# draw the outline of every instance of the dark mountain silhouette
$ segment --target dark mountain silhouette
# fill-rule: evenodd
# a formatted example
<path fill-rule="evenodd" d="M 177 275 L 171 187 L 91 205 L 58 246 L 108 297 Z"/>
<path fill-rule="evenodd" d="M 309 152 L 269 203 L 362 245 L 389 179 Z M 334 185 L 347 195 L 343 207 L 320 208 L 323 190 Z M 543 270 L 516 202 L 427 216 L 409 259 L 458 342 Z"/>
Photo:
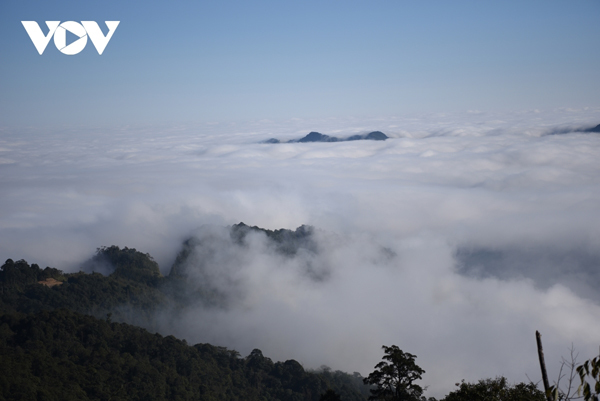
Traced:
<path fill-rule="evenodd" d="M 585 130 L 582 132 L 589 132 L 596 133 L 600 133 L 600 124 L 599 124 L 596 126 Z"/>
<path fill-rule="evenodd" d="M 385 140 L 389 138 L 389 137 L 380 131 L 374 131 L 366 135 L 354 135 L 346 139 L 347 141 L 360 140 Z"/>
<path fill-rule="evenodd" d="M 368 140 L 385 140 L 389 138 L 389 137 L 380 131 L 374 131 L 367 134 L 358 135 L 353 135 L 347 138 L 340 138 L 323 134 L 313 131 L 301 139 L 288 141 L 288 143 L 297 143 L 320 142 L 341 142 L 345 141 Z M 281 141 L 275 138 L 271 138 L 262 142 L 262 143 L 266 143 L 273 144 L 281 143 Z"/>
<path fill-rule="evenodd" d="M 312 131 L 314 132 L 311 132 L 307 135 L 299 140 L 297 141 L 300 142 L 336 142 L 340 140 L 336 137 L 333 137 L 316 132 Z"/>
<path fill-rule="evenodd" d="M 373 131 L 366 136 L 365 139 L 370 140 L 384 140 L 388 139 L 387 135 L 386 135 L 380 131 Z"/>

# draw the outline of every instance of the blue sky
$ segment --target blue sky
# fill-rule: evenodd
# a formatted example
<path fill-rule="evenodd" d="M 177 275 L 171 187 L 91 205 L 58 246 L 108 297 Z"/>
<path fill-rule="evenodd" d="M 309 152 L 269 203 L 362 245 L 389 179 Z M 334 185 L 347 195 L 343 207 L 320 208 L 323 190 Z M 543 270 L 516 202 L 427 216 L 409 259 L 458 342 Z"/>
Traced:
<path fill-rule="evenodd" d="M 597 19 L 600 14 L 600 1 L 516 1 L 494 2 L 460 1 L 231 1 L 208 2 L 26 1 L 10 1 L 0 4 L 0 117 L 4 126 L 93 125 L 109 123 L 125 124 L 304 117 L 400 115 L 410 113 L 477 110 L 492 111 L 540 108 L 598 106 L 600 102 L 600 35 L 597 30 Z M 51 42 L 43 55 L 39 56 L 21 24 L 22 19 L 42 22 L 48 20 L 97 20 L 105 30 L 103 20 L 122 21 L 101 57 L 90 44 L 76 56 L 62 55 Z"/>

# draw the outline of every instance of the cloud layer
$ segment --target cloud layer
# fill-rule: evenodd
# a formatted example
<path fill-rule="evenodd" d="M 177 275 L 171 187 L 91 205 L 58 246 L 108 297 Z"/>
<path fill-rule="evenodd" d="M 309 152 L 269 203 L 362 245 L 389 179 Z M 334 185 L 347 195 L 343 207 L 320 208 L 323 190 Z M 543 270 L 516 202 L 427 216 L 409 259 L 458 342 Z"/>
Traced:
<path fill-rule="evenodd" d="M 227 243 L 227 237 L 216 243 L 210 274 L 223 291 L 236 297 L 227 308 L 190 307 L 179 320 L 165 319 L 163 329 L 194 342 L 210 342 L 234 348 L 245 354 L 257 347 L 274 359 L 296 358 L 308 368 L 327 364 L 334 368 L 368 374 L 381 357 L 381 345 L 395 345 L 417 355 L 430 396 L 451 392 L 454 382 L 504 375 L 519 382 L 539 377 L 533 332 L 541 330 L 551 373 L 556 378 L 559 361 L 572 342 L 586 359 L 597 353 L 600 329 L 600 299 L 597 293 L 600 267 L 600 135 L 570 132 L 569 127 L 595 126 L 600 120 L 600 109 L 490 114 L 477 112 L 396 118 L 263 121 L 232 124 L 219 123 L 180 127 L 131 127 L 52 131 L 4 129 L 0 134 L 0 259 L 13 258 L 74 271 L 100 245 L 130 246 L 153 255 L 167 274 L 185 238 L 241 221 L 270 229 L 295 228 L 306 223 L 318 228 L 319 253 L 302 253 L 287 259 L 270 249 L 265 238 L 255 234 L 247 247 L 239 249 Z M 342 137 L 379 130 L 391 138 L 383 142 L 263 144 L 259 142 L 272 137 L 292 140 L 314 130 Z M 307 266 L 325 274 L 322 281 L 307 273 Z"/>

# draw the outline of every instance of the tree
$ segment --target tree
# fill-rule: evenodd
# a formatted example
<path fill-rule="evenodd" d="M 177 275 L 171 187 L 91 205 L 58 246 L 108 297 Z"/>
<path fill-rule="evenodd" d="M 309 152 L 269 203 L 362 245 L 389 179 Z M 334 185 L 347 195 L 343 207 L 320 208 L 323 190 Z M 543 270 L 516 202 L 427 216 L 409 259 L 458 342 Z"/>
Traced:
<path fill-rule="evenodd" d="M 598 401 L 600 393 L 600 356 L 599 356 L 585 362 L 576 369 L 580 377 L 581 383 L 578 392 L 582 390 L 585 401 Z M 587 381 L 585 376 L 590 376 L 595 383 L 593 389 Z"/>
<path fill-rule="evenodd" d="M 570 361 L 563 357 L 561 363 L 558 378 L 554 385 L 548 389 L 549 398 L 555 401 L 569 401 L 582 399 L 585 401 L 598 401 L 600 394 L 600 355 L 581 364 L 576 363 L 578 355 L 572 346 L 570 350 Z M 576 378 L 580 379 L 581 384 L 576 389 Z M 561 380 L 566 378 L 566 384 L 561 384 Z M 590 386 L 589 378 L 593 384 Z M 563 374 L 563 369 L 568 372 Z"/>
<path fill-rule="evenodd" d="M 328 389 L 324 394 L 323 393 L 319 399 L 319 401 L 341 401 L 340 395 L 337 394 L 334 390 Z"/>
<path fill-rule="evenodd" d="M 524 384 L 526 383 L 520 383 L 513 386 L 509 386 L 506 377 L 498 377 L 495 379 L 490 379 L 480 380 L 476 383 L 468 383 L 463 380 L 460 384 L 456 383 L 459 389 L 448 394 L 442 401 L 545 401 L 544 393 L 536 387 L 534 383 Z"/>
<path fill-rule="evenodd" d="M 409 353 L 405 353 L 395 345 L 390 346 L 392 347 L 383 346 L 385 353 L 383 357 L 384 361 L 377 364 L 374 371 L 366 378 L 363 380 L 365 384 L 376 386 L 371 392 L 370 400 L 403 401 L 416 401 L 420 400 L 423 392 L 423 388 L 413 382 L 422 378 L 422 374 L 426 372 L 415 363 L 416 356 Z"/>

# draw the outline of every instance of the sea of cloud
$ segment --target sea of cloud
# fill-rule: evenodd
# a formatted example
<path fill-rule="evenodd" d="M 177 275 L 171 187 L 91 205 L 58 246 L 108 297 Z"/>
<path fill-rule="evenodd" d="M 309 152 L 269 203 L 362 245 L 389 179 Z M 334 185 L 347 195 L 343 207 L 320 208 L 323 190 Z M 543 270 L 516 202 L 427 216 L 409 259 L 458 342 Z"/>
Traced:
<path fill-rule="evenodd" d="M 161 332 L 186 338 L 190 342 L 208 342 L 236 349 L 245 355 L 257 347 L 274 360 L 295 359 L 308 368 L 329 367 L 368 375 L 382 356 L 381 345 L 395 345 L 416 355 L 430 395 L 440 396 L 452 390 L 456 382 L 504 375 L 513 381 L 540 380 L 534 333 L 541 331 L 551 378 L 557 378 L 560 359 L 573 343 L 582 360 L 597 355 L 600 337 L 600 134 L 576 132 L 600 124 L 600 109 L 560 110 L 495 114 L 480 112 L 394 117 L 212 123 L 162 126 L 0 129 L 0 259 L 13 258 L 74 272 L 101 245 L 129 246 L 152 254 L 167 275 L 183 241 L 192 235 L 202 237 L 208 230 L 221 236 L 201 279 L 208 277 L 233 300 L 224 309 L 192 305 L 177 319 L 164 315 Z M 318 253 L 301 253 L 288 259 L 271 250 L 264 235 L 251 235 L 248 247 L 235 248 L 220 229 L 239 222 L 271 229 L 314 225 L 319 245 Z M 377 129 L 392 137 L 385 141 L 263 144 L 265 138 L 299 139 L 312 130 L 337 137 L 372 131 Z"/>

